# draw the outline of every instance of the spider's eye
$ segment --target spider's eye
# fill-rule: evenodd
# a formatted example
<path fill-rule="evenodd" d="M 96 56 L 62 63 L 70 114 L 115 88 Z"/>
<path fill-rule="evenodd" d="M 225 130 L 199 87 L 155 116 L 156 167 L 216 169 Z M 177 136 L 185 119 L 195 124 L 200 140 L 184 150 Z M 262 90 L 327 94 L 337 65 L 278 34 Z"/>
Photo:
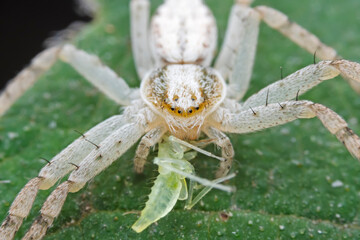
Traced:
<path fill-rule="evenodd" d="M 174 101 L 178 101 L 179 98 L 176 94 L 173 99 Z"/>
<path fill-rule="evenodd" d="M 197 99 L 196 96 L 193 95 L 191 98 L 192 101 L 195 101 Z"/>
<path fill-rule="evenodd" d="M 197 110 L 199 110 L 199 107 L 194 108 Z"/>
<path fill-rule="evenodd" d="M 174 111 L 176 109 L 172 107 L 171 110 Z"/>
<path fill-rule="evenodd" d="M 181 114 L 183 112 L 180 110 L 178 110 L 178 113 Z"/>
<path fill-rule="evenodd" d="M 191 109 L 189 109 L 188 112 L 191 113 L 194 111 Z"/>

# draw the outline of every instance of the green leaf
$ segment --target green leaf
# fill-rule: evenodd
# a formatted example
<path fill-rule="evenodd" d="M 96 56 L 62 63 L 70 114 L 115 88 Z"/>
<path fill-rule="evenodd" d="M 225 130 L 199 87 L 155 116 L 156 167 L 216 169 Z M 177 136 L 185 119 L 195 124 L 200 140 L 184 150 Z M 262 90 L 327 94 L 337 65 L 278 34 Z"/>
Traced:
<path fill-rule="evenodd" d="M 237 186 L 237 192 L 230 194 L 213 189 L 193 210 L 185 211 L 181 202 L 169 215 L 140 234 L 136 234 L 130 228 L 135 221 L 150 192 L 151 182 L 157 174 L 155 165 L 148 163 L 144 175 L 137 175 L 131 170 L 135 146 L 109 168 L 98 176 L 79 192 L 69 195 L 61 213 L 48 233 L 46 239 L 157 239 L 161 236 L 167 239 L 234 239 L 360 239 L 359 211 L 360 179 L 360 165 L 334 137 L 326 131 L 317 119 L 296 121 L 286 125 L 247 135 L 230 135 L 236 151 L 236 159 L 233 169 L 238 174 L 229 184 Z M 57 63 L 44 77 L 14 105 L 0 121 L 0 180 L 11 180 L 8 184 L 0 183 L 0 217 L 5 218 L 10 205 L 16 195 L 29 179 L 34 178 L 45 163 L 40 157 L 50 159 L 78 136 L 73 130 L 85 131 L 104 119 L 119 112 L 120 107 L 109 100 L 95 89 L 66 64 Z M 356 0 L 340 1 L 314 0 L 293 1 L 271 0 L 257 0 L 255 4 L 269 5 L 286 13 L 294 20 L 318 36 L 322 40 L 339 51 L 344 58 L 359 61 L 360 51 L 359 37 L 360 1 Z M 84 29 L 74 42 L 80 48 L 97 55 L 133 87 L 139 86 L 132 57 L 129 33 L 129 16 L 128 5 L 115 0 L 101 0 L 101 9 L 93 23 Z M 285 76 L 313 62 L 313 57 L 275 31 L 262 24 L 253 78 L 247 97 L 280 78 L 279 66 L 283 66 Z M 344 117 L 355 132 L 360 133 L 359 120 L 360 97 L 340 78 L 326 82 L 300 97 L 327 105 Z M 220 42 L 223 38 L 232 0 L 221 1 L 207 0 L 218 21 Z M 42 203 L 53 189 L 40 191 L 30 215 L 24 222 L 15 238 L 20 239 L 38 214 Z M 200 176 L 213 179 L 217 164 L 216 160 L 200 156 L 194 165 Z M 159 4 L 158 0 L 153 2 L 153 10 Z M 338 188 L 333 186 L 334 182 L 340 183 Z M 216 152 L 211 146 L 209 151 Z M 155 157 L 151 154 L 149 161 Z"/>

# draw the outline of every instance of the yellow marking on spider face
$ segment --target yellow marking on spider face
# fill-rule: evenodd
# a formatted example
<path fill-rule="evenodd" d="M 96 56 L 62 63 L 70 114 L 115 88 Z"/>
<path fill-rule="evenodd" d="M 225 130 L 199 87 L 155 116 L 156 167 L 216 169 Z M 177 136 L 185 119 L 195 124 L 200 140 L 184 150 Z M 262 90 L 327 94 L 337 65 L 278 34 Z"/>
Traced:
<path fill-rule="evenodd" d="M 165 109 L 170 113 L 175 116 L 187 118 L 187 117 L 191 117 L 198 113 L 202 112 L 206 105 L 207 106 L 209 104 L 208 101 L 207 101 L 200 103 L 198 107 L 191 107 L 187 109 L 183 109 L 178 107 L 174 107 L 174 108 L 169 104 L 164 101 L 160 104 L 162 109 Z"/>

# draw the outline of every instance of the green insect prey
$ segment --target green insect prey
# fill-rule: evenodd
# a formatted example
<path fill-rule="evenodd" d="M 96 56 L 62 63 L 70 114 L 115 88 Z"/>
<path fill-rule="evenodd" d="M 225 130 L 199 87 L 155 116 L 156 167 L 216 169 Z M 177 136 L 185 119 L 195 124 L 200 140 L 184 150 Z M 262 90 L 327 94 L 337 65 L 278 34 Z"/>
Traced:
<path fill-rule="evenodd" d="M 188 160 L 195 158 L 197 153 L 194 151 L 190 151 L 189 144 L 185 147 L 182 143 L 182 141 L 172 136 L 165 136 L 159 145 L 158 156 L 154 159 L 154 163 L 158 165 L 159 174 L 155 181 L 148 199 L 139 219 L 133 224 L 132 229 L 138 233 L 142 231 L 152 224 L 168 214 L 173 208 L 178 200 L 187 200 L 185 207 L 186 209 L 190 209 L 213 188 L 217 188 L 226 191 L 233 191 L 231 187 L 221 185 L 217 183 L 224 181 L 233 177 L 235 175 L 231 174 L 226 177 L 210 181 L 202 178 L 196 177 L 194 168 Z M 193 199 L 192 198 L 193 191 L 196 184 L 195 182 L 198 182 L 206 187 Z M 189 190 L 185 178 L 190 178 Z M 197 149 L 195 146 L 193 148 Z"/>

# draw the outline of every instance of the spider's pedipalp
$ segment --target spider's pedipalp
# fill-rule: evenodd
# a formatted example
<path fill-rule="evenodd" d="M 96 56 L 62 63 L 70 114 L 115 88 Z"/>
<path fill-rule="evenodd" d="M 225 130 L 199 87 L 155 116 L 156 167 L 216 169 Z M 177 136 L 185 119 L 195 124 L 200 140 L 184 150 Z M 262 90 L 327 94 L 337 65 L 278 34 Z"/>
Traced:
<path fill-rule="evenodd" d="M 322 61 L 314 65 L 313 64 L 299 70 L 285 78 L 269 85 L 247 99 L 243 105 L 243 109 L 263 105 L 266 98 L 268 103 L 273 103 L 287 101 L 296 98 L 297 94 L 302 94 L 325 80 L 332 79 L 340 74 L 344 77 L 360 83 L 360 63 L 352 62 L 345 60 L 336 60 L 332 61 Z"/>
<path fill-rule="evenodd" d="M 221 148 L 222 152 L 222 156 L 225 160 L 220 163 L 220 167 L 216 173 L 216 177 L 218 178 L 223 177 L 227 175 L 231 167 L 234 155 L 234 150 L 230 140 L 225 134 L 215 128 L 211 127 L 204 127 L 203 130 L 204 132 L 209 138 L 214 139 L 216 145 L 217 145 Z"/>
<path fill-rule="evenodd" d="M 137 173 L 142 173 L 143 171 L 146 160 L 149 154 L 150 147 L 156 144 L 160 140 L 163 135 L 168 130 L 164 127 L 159 127 L 150 131 L 142 137 L 142 138 L 137 148 L 134 159 L 134 168 Z"/>

